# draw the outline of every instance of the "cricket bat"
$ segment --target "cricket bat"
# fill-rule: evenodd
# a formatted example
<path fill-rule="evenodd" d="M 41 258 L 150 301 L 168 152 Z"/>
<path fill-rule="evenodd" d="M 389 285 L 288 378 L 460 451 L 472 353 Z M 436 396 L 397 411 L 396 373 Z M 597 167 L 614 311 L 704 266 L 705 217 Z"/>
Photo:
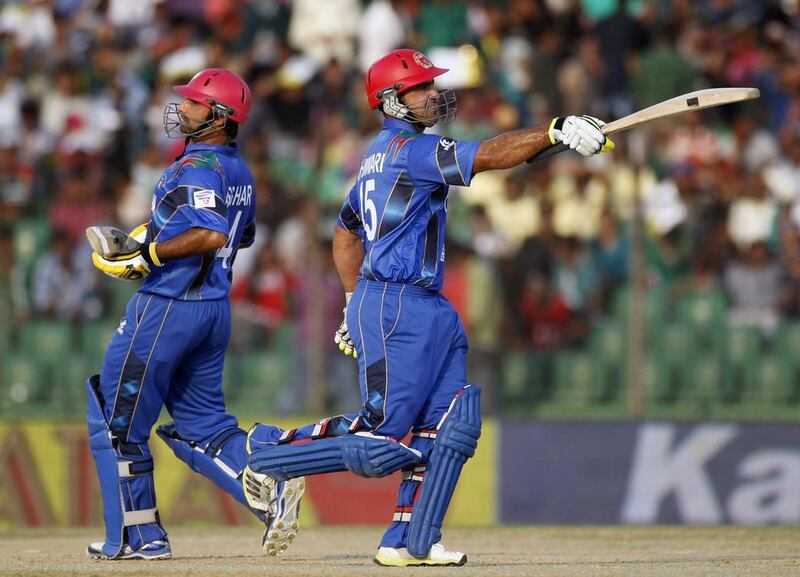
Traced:
<path fill-rule="evenodd" d="M 648 122 L 692 111 L 755 99 L 759 97 L 760 92 L 757 88 L 743 87 L 730 87 L 728 88 L 712 88 L 695 91 L 663 101 L 606 124 L 600 129 L 607 136 L 630 129 Z M 561 143 L 545 150 L 529 159 L 528 163 L 541 160 L 568 149 L 566 145 Z"/>

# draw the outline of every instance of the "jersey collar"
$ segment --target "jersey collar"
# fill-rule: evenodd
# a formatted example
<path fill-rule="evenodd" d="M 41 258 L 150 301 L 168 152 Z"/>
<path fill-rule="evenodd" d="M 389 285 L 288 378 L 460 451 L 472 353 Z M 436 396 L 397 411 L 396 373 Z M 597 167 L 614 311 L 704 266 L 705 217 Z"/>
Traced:
<path fill-rule="evenodd" d="M 395 118 L 389 117 L 384 117 L 384 129 L 398 129 L 416 133 L 418 131 L 414 124 L 406 121 Z"/>
<path fill-rule="evenodd" d="M 212 151 L 220 153 L 230 153 L 235 151 L 238 152 L 238 144 L 234 142 L 225 145 L 217 144 L 195 143 L 189 144 L 185 149 L 184 154 L 195 151 Z"/>

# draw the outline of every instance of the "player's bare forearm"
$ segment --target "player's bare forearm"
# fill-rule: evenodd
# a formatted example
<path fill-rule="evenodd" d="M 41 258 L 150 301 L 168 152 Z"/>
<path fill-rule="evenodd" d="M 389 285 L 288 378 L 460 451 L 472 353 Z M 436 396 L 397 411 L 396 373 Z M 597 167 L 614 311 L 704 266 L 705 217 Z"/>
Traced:
<path fill-rule="evenodd" d="M 156 249 L 156 253 L 160 262 L 199 255 L 222 248 L 227 240 L 227 235 L 213 230 L 202 228 L 192 228 L 187 231 L 173 238 L 163 242 L 158 242 Z"/>
<path fill-rule="evenodd" d="M 334 229 L 333 242 L 333 257 L 336 270 L 345 291 L 346 292 L 354 292 L 359 272 L 365 255 L 361 237 L 346 230 L 337 225 Z"/>
<path fill-rule="evenodd" d="M 522 163 L 542 151 L 552 146 L 548 133 L 547 126 L 504 133 L 491 139 L 481 142 L 473 164 L 473 174 L 489 170 L 510 168 Z"/>

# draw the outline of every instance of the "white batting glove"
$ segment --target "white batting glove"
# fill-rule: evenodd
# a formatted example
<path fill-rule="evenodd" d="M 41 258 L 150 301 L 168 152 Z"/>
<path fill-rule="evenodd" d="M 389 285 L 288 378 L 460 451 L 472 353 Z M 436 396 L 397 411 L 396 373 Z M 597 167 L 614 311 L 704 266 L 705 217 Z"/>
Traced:
<path fill-rule="evenodd" d="M 586 157 L 614 149 L 614 143 L 602 133 L 601 128 L 605 123 L 597 118 L 587 115 L 577 116 L 556 117 L 552 120 L 548 131 L 548 135 L 552 144 L 562 143 Z"/>
<path fill-rule="evenodd" d="M 334 337 L 334 341 L 342 352 L 347 356 L 352 355 L 355 360 L 358 355 L 348 329 L 347 322 L 347 307 L 352 296 L 351 292 L 345 293 L 346 299 L 346 304 L 343 310 L 344 317 L 342 323 L 335 333 Z"/>

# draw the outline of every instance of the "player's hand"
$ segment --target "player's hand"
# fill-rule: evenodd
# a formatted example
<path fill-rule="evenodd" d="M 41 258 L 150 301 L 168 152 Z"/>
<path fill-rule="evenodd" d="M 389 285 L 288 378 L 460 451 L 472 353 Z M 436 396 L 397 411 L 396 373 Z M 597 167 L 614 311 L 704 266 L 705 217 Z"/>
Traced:
<path fill-rule="evenodd" d="M 86 228 L 86 236 L 94 252 L 103 257 L 117 256 L 118 254 L 130 253 L 138 249 L 145 240 L 147 231 L 146 224 L 142 224 L 134 229 L 130 234 L 116 228 L 109 226 L 94 226 Z"/>
<path fill-rule="evenodd" d="M 548 132 L 552 144 L 562 143 L 584 156 L 589 156 L 615 149 L 614 143 L 602 133 L 601 128 L 605 123 L 597 118 L 586 115 L 580 116 L 570 116 L 554 118 L 551 123 Z"/>
<path fill-rule="evenodd" d="M 343 310 L 344 317 L 342 323 L 335 333 L 334 337 L 334 341 L 342 352 L 347 356 L 352 355 L 354 359 L 357 359 L 358 355 L 348 329 L 347 322 L 347 309 L 352 293 L 346 293 L 346 304 Z"/>
<path fill-rule="evenodd" d="M 90 227 L 86 230 L 87 237 L 93 249 L 92 260 L 94 266 L 112 278 L 123 280 L 138 280 L 148 275 L 152 266 L 158 266 L 162 265 L 156 254 L 156 243 L 149 243 L 145 242 L 147 230 L 145 223 L 137 227 L 129 234 L 115 228 L 106 226 Z"/>
<path fill-rule="evenodd" d="M 143 258 L 141 250 L 138 249 L 133 252 L 111 256 L 102 256 L 95 252 L 92 253 L 92 261 L 94 266 L 110 277 L 117 279 L 129 281 L 142 279 L 149 274 L 150 270 L 149 263 Z"/>

